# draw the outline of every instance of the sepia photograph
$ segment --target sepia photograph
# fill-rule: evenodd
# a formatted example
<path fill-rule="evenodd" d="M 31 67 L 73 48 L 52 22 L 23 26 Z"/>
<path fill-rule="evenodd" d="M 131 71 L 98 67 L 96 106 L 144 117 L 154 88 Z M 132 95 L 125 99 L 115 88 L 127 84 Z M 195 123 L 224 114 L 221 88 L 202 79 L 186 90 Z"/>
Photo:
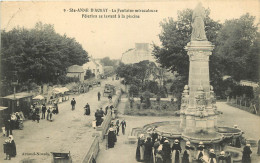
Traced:
<path fill-rule="evenodd" d="M 26 0 L 22 1 L 2 0 L 0 4 L 0 120 L 0 163 L 136 163 L 140 162 L 149 163 L 260 163 L 260 90 L 259 86 L 260 22 L 260 0 L 254 0 L 135 0 L 119 1 L 109 0 L 93 1 L 56 0 L 34 1 Z"/>

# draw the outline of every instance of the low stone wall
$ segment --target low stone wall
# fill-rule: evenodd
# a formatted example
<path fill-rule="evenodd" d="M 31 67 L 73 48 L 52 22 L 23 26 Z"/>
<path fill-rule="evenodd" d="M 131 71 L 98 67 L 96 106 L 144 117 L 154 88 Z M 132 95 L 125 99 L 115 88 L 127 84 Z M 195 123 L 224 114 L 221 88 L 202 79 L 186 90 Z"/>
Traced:
<path fill-rule="evenodd" d="M 100 136 L 100 140 L 103 141 L 105 135 L 108 129 L 111 122 L 112 118 L 111 110 L 109 109 L 106 116 L 105 116 L 104 120 L 101 125 L 102 126 L 98 126 L 96 129 L 96 130 L 99 134 Z M 119 89 L 116 93 L 116 96 L 115 97 L 112 105 L 116 108 L 118 105 L 121 99 L 121 92 Z"/>
<path fill-rule="evenodd" d="M 98 132 L 100 136 L 100 141 L 103 141 L 104 137 L 104 136 L 106 133 L 109 127 L 109 125 L 112 119 L 111 110 L 108 110 L 107 114 L 104 119 L 104 120 L 101 125 L 102 126 L 98 126 L 96 129 L 97 133 Z"/>
<path fill-rule="evenodd" d="M 91 163 L 94 161 L 92 160 L 96 160 L 97 157 L 100 149 L 99 144 L 99 138 L 97 137 L 95 137 L 92 142 L 91 146 L 88 152 L 84 158 L 82 162 L 83 163 Z"/>
<path fill-rule="evenodd" d="M 103 141 L 105 135 L 108 129 L 112 119 L 111 110 L 109 109 L 106 116 L 105 116 L 104 120 L 101 125 L 102 126 L 98 126 L 96 129 L 95 137 L 89 150 L 83 160 L 82 163 L 92 163 L 93 159 L 96 160 L 100 147 L 99 148 L 99 143 Z M 119 102 L 120 102 L 121 98 L 121 90 L 118 90 L 114 99 L 113 104 L 114 107 L 117 107 Z"/>

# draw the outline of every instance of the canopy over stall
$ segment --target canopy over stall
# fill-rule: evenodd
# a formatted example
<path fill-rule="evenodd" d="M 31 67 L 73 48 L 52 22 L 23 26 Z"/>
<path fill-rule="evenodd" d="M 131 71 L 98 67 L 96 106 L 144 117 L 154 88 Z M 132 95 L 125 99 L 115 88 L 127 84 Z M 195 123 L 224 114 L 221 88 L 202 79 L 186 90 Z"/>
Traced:
<path fill-rule="evenodd" d="M 38 95 L 34 97 L 33 100 L 41 100 L 45 99 L 42 95 Z"/>

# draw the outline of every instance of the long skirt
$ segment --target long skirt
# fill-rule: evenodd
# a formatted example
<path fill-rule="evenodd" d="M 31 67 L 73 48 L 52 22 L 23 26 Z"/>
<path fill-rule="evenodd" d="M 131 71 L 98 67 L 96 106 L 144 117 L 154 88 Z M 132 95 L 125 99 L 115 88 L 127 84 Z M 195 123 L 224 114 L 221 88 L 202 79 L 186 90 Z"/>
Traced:
<path fill-rule="evenodd" d="M 136 150 L 136 161 L 140 161 L 140 147 L 137 147 Z"/>
<path fill-rule="evenodd" d="M 258 142 L 258 147 L 257 154 L 260 155 L 260 139 Z"/>
<path fill-rule="evenodd" d="M 143 145 L 141 146 L 140 147 L 140 160 L 144 160 L 144 156 L 145 146 Z"/>
<path fill-rule="evenodd" d="M 172 163 L 180 163 L 181 162 L 180 159 L 181 158 L 180 153 L 179 151 L 173 150 L 172 155 Z"/>

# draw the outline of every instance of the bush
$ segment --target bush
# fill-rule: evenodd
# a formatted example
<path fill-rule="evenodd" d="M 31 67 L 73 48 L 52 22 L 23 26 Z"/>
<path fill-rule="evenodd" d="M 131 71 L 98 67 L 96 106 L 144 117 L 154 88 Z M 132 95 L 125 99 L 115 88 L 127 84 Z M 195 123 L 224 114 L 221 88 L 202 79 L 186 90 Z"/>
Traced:
<path fill-rule="evenodd" d="M 129 94 L 130 96 L 134 96 L 134 97 L 139 94 L 139 90 L 137 86 L 135 85 L 131 85 L 129 89 Z"/>

